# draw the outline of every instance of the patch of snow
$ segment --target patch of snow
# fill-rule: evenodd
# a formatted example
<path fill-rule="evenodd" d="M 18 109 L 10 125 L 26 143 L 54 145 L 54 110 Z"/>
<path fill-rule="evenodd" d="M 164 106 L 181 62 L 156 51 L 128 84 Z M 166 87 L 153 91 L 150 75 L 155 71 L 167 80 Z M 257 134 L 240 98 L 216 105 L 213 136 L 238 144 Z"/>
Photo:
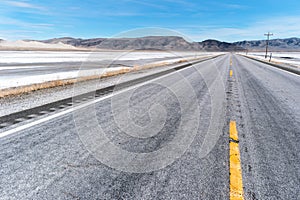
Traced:
<path fill-rule="evenodd" d="M 160 58 L 173 57 L 200 56 L 213 55 L 218 53 L 180 52 L 174 52 L 176 53 L 168 52 L 108 52 L 73 52 L 63 51 L 59 52 L 43 51 L 0 51 L 0 63 L 4 63 L 9 64 L 13 63 L 17 64 L 24 63 L 25 64 L 40 63 L 77 62 L 82 62 L 91 61 L 96 62 L 106 60 L 130 60 L 149 59 Z"/>
<path fill-rule="evenodd" d="M 300 68 L 300 52 L 272 52 L 272 57 L 271 61 L 279 63 L 280 63 L 291 65 Z M 269 57 L 266 60 L 265 57 L 265 52 L 250 52 L 252 53 L 248 53 L 248 55 L 262 60 L 269 61 Z M 270 57 L 270 53 L 268 53 L 268 57 L 269 55 Z"/>
<path fill-rule="evenodd" d="M 223 53 L 191 52 L 154 52 L 152 51 L 136 52 L 79 52 L 63 51 L 59 52 L 49 51 L 0 51 L 0 65 L 0 70 L 15 69 L 33 69 L 38 67 L 41 68 L 45 66 L 41 65 L 35 66 L 29 64 L 38 63 L 53 63 L 76 62 L 94 61 L 113 60 L 131 60 L 169 58 L 165 60 L 147 64 L 155 64 L 166 63 L 170 64 L 183 59 L 190 59 L 218 55 Z M 1 77 L 0 82 L 0 89 L 5 89 L 13 87 L 16 87 L 57 80 L 70 79 L 80 77 L 98 75 L 102 74 L 104 72 L 110 72 L 122 69 L 128 69 L 128 67 L 114 67 L 112 68 L 106 68 L 83 70 L 77 71 L 79 70 L 52 73 L 51 72 L 38 75 L 31 75 L 19 73 L 19 75 L 5 76 L 5 72 Z M 10 64 L 16 64 L 16 66 L 4 66 L 9 63 Z M 25 64 L 28 66 L 17 66 L 17 64 Z"/>
<path fill-rule="evenodd" d="M 113 68 L 104 68 L 100 69 L 82 70 L 78 71 L 64 72 L 47 74 L 30 76 L 25 76 L 27 77 L 21 76 L 7 76 L 1 77 L 0 82 L 0 89 L 5 89 L 15 87 L 23 86 L 51 81 L 61 80 L 68 79 L 83 77 L 89 76 L 100 75 L 104 73 L 117 71 L 123 69 L 127 69 L 127 67 L 115 67 Z"/>

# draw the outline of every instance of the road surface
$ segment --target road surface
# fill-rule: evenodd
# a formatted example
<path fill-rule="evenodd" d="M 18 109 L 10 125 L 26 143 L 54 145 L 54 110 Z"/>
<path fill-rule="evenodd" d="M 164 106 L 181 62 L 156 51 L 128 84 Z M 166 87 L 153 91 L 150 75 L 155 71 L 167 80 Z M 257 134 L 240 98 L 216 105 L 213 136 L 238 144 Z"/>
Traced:
<path fill-rule="evenodd" d="M 300 76 L 237 55 L 227 54 L 208 61 L 203 62 L 134 87 L 119 91 L 81 108 L 31 126 L 0 139 L 0 199 L 229 199 L 232 192 L 231 181 L 236 172 L 231 171 L 230 142 L 237 144 L 240 155 L 239 163 L 241 167 L 242 185 L 242 193 L 245 199 L 299 199 L 300 189 Z M 230 140 L 229 123 L 235 121 L 238 134 L 238 142 Z"/>

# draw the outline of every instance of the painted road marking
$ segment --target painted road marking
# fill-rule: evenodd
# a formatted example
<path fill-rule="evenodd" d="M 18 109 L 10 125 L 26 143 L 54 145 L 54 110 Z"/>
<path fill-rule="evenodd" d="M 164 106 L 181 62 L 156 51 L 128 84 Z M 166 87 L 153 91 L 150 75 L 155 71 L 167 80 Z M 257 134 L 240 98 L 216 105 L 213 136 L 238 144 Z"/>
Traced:
<path fill-rule="evenodd" d="M 232 58 L 230 58 L 230 64 L 231 68 L 233 64 L 232 62 Z M 232 77 L 233 73 L 232 69 L 231 71 L 230 69 L 230 77 Z"/>
<path fill-rule="evenodd" d="M 273 69 L 278 71 L 285 72 L 291 75 L 298 76 L 299 78 L 300 75 L 295 73 L 293 73 L 283 69 L 275 67 L 266 63 L 261 63 L 264 64 L 269 68 L 271 67 Z M 251 57 L 247 56 L 248 57 L 242 56 L 249 59 L 251 59 Z M 260 62 L 259 60 L 255 60 L 255 61 Z"/>
<path fill-rule="evenodd" d="M 241 166 L 240 156 L 238 140 L 238 133 L 236 127 L 236 122 L 231 120 L 229 129 L 230 137 L 230 187 L 230 200 L 244 200 L 243 193 L 242 173 Z"/>
<path fill-rule="evenodd" d="M 8 130 L 3 132 L 0 132 L 0 138 L 2 138 L 16 133 L 24 130 L 51 120 L 73 112 L 83 108 L 94 104 L 104 100 L 110 98 L 115 95 L 121 94 L 121 93 L 129 91 L 142 86 L 156 81 L 173 75 L 181 71 L 191 68 L 192 68 L 199 63 L 195 63 L 188 67 L 163 75 L 147 81 L 137 84 L 121 90 L 120 91 L 116 91 L 107 95 L 93 100 L 85 103 L 83 103 L 77 106 L 73 106 L 72 108 L 54 114 L 37 120 Z M 204 63 L 207 60 L 203 60 Z"/>
<path fill-rule="evenodd" d="M 236 122 L 235 121 L 231 121 L 230 124 L 230 128 L 229 126 L 230 132 L 230 138 L 236 141 L 238 141 L 238 133 L 236 127 Z"/>

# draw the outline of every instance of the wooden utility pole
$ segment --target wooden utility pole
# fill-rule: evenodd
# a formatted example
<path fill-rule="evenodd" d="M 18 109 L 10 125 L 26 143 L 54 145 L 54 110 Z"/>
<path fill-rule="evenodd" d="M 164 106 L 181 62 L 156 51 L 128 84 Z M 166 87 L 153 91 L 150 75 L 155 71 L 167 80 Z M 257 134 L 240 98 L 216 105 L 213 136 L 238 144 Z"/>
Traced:
<path fill-rule="evenodd" d="M 270 36 L 273 36 L 273 34 L 269 32 L 268 33 L 263 35 L 267 36 L 266 47 L 266 51 L 265 58 L 267 58 L 268 50 L 269 42 Z"/>

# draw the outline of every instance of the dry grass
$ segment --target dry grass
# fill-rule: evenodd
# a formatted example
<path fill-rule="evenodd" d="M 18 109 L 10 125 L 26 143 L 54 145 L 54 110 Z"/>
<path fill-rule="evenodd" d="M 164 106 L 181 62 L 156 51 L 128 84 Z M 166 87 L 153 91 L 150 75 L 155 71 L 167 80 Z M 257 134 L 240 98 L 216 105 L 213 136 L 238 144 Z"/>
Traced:
<path fill-rule="evenodd" d="M 43 89 L 52 88 L 60 86 L 70 85 L 75 83 L 80 82 L 91 80 L 119 75 L 122 74 L 127 73 L 132 70 L 128 69 L 120 69 L 122 70 L 118 70 L 111 72 L 107 72 L 103 74 L 83 77 L 70 79 L 58 80 L 50 81 L 42 83 L 33 84 L 31 85 L 23 86 L 12 88 L 4 89 L 0 90 L 0 98 L 7 97 L 7 96 L 24 94 Z"/>
<path fill-rule="evenodd" d="M 0 98 L 2 98 L 6 96 L 22 94 L 27 93 L 34 91 L 48 88 L 52 88 L 54 87 L 67 85 L 75 83 L 75 80 L 73 79 L 69 79 L 71 80 L 61 80 L 51 81 L 43 83 L 34 84 L 26 86 L 22 86 L 13 88 L 4 89 L 0 90 Z"/>

